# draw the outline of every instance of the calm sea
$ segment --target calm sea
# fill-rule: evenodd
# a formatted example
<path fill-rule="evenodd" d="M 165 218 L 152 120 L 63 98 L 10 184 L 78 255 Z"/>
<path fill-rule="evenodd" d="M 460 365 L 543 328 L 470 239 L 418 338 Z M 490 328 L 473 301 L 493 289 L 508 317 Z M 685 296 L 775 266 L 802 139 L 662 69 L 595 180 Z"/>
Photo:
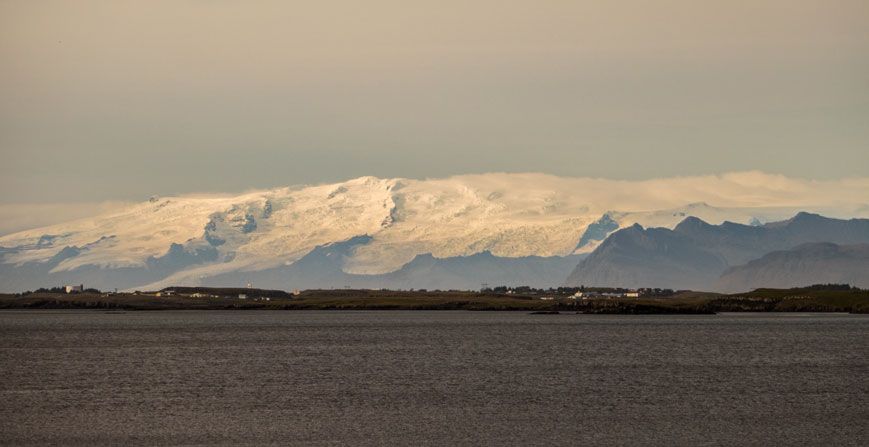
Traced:
<path fill-rule="evenodd" d="M 834 446 L 869 445 L 869 316 L 833 314 L 727 314 L 712 316 L 531 315 L 520 312 L 403 311 L 179 311 L 108 313 L 97 311 L 4 311 L 0 313 L 0 444 L 7 445 L 117 446 L 144 445 L 656 445 L 802 445 Z"/>

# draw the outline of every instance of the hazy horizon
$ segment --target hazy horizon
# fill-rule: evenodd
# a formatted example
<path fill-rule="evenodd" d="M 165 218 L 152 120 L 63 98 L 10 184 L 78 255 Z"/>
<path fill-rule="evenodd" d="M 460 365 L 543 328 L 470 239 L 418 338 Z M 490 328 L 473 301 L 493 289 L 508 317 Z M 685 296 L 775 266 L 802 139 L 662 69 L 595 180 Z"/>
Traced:
<path fill-rule="evenodd" d="M 336 182 L 365 175 L 424 179 L 485 172 L 541 172 L 563 176 L 639 180 L 757 170 L 793 178 L 829 180 L 862 176 L 869 161 L 869 6 L 862 1 L 770 0 L 708 4 L 687 1 L 643 2 L 544 1 L 526 4 L 495 2 L 289 2 L 190 1 L 143 2 L 2 2 L 0 14 L 0 204 L 87 203 L 138 200 L 154 195 L 233 191 Z"/>

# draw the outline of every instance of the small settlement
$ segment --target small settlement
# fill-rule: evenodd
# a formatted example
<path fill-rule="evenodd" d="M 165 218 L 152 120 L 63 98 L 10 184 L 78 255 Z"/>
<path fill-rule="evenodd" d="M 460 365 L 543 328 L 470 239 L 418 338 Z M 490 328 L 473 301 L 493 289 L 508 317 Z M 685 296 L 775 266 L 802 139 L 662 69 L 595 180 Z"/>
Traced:
<path fill-rule="evenodd" d="M 630 290 L 625 292 L 610 292 L 580 291 L 571 296 L 572 299 L 580 299 L 584 300 L 593 299 L 602 299 L 625 298 L 638 298 L 643 294 L 638 290 Z"/>

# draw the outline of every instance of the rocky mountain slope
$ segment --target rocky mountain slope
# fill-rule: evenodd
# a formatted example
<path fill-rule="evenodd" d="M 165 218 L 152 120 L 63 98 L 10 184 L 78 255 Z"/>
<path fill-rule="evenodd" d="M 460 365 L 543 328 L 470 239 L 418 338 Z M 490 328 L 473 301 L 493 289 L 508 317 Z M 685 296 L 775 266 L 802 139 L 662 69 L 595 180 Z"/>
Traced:
<path fill-rule="evenodd" d="M 839 245 L 828 243 L 810 243 L 801 245 L 789 250 L 775 251 L 767 254 L 760 258 L 741 265 L 728 268 L 716 282 L 715 290 L 731 293 L 736 293 L 761 287 L 784 288 L 803 286 L 814 284 L 848 284 L 862 288 L 869 288 L 869 244 Z"/>
<path fill-rule="evenodd" d="M 725 222 L 719 225 L 711 225 L 695 217 L 687 217 L 672 230 L 664 228 L 643 228 L 639 224 L 613 233 L 593 252 L 577 266 L 565 283 L 570 286 L 585 285 L 635 287 L 662 287 L 714 291 L 734 289 L 740 291 L 746 287 L 732 283 L 733 288 L 718 283 L 718 278 L 729 267 L 744 264 L 777 250 L 786 250 L 799 245 L 814 242 L 829 242 L 839 244 L 869 243 L 869 219 L 839 220 L 803 212 L 791 219 L 755 226 Z"/>
<path fill-rule="evenodd" d="M 518 286 L 547 287 L 559 284 L 585 255 L 577 255 L 544 257 L 530 256 L 512 258 L 495 256 L 487 251 L 467 256 L 437 258 L 429 254 L 419 255 L 396 271 L 382 274 L 356 274 L 346 273 L 343 268 L 346 259 L 358 247 L 370 242 L 371 236 L 360 236 L 349 240 L 317 247 L 301 259 L 289 265 L 253 272 L 232 272 L 201 279 L 204 286 L 222 287 L 250 282 L 265 287 L 281 289 L 305 289 L 342 287 L 378 289 L 456 289 L 460 290 L 479 289 L 482 284 Z M 164 281 L 168 286 L 173 280 Z"/>

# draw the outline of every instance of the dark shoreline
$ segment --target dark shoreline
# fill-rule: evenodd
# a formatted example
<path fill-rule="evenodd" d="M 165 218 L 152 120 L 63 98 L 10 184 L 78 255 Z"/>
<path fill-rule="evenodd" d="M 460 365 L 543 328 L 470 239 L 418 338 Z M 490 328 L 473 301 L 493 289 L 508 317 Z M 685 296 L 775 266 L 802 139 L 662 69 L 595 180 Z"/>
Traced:
<path fill-rule="evenodd" d="M 0 294 L 0 309 L 90 309 L 113 310 L 294 310 L 465 310 L 555 312 L 594 314 L 645 315 L 650 314 L 714 314 L 718 312 L 828 312 L 869 313 L 869 291 L 857 290 L 831 290 L 809 291 L 802 289 L 759 289 L 745 294 L 725 295 L 697 292 L 682 292 L 670 297 L 653 297 L 577 300 L 564 297 L 544 300 L 540 297 L 457 291 L 444 292 L 438 291 L 310 290 L 294 296 L 282 291 L 252 290 L 249 296 L 239 298 L 237 291 L 246 289 L 231 289 L 233 294 L 226 294 L 227 289 L 214 289 L 203 296 L 157 296 L 153 294 L 70 294 L 54 293 Z"/>

